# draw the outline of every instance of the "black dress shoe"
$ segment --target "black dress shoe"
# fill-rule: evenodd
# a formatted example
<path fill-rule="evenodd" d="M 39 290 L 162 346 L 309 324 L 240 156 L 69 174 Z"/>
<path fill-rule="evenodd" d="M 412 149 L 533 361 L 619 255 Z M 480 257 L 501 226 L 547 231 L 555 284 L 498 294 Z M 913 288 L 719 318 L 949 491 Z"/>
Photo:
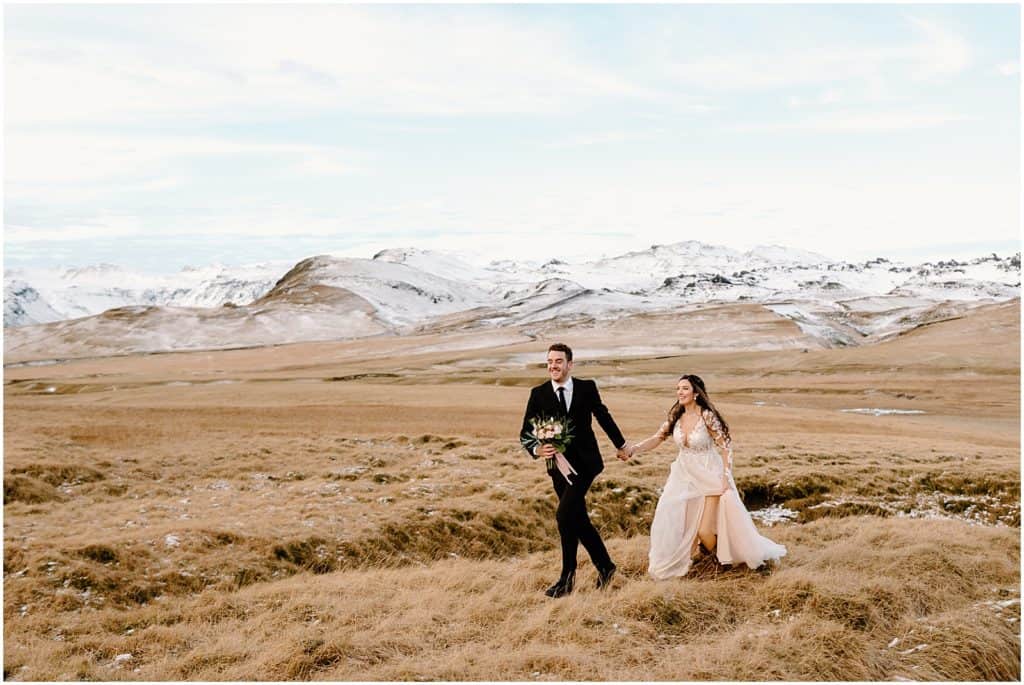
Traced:
<path fill-rule="evenodd" d="M 613 576 L 617 570 L 617 568 L 614 564 L 605 570 L 598 569 L 598 576 L 596 584 L 597 589 L 601 589 L 607 587 L 610 583 Z"/>
<path fill-rule="evenodd" d="M 572 572 L 559 578 L 556 582 L 545 591 L 546 595 L 553 598 L 563 597 L 573 592 L 575 572 Z"/>

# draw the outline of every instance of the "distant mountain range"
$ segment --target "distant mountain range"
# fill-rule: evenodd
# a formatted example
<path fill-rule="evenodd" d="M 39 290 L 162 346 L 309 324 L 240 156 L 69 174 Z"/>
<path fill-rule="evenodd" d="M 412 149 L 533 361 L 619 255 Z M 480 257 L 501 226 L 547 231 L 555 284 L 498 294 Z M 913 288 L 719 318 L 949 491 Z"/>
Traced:
<path fill-rule="evenodd" d="M 176 274 L 169 275 L 134 272 L 109 264 L 62 270 L 33 270 L 13 269 L 5 272 L 4 313 L 4 327 L 21 326 L 90 316 L 118 307 L 146 305 L 195 307 L 218 307 L 225 304 L 247 304 L 265 293 L 281 275 L 280 266 L 264 265 L 232 268 L 217 266 L 199 268 L 189 267 Z"/>
<path fill-rule="evenodd" d="M 176 274 L 153 276 L 105 265 L 58 271 L 11 270 L 5 276 L 5 352 L 17 358 L 236 347 L 405 333 L 439 326 L 463 328 L 522 325 L 559 318 L 615 318 L 643 312 L 662 312 L 697 303 L 755 302 L 796 323 L 804 333 L 825 345 L 857 345 L 975 306 L 1020 297 L 1020 254 L 910 264 L 878 258 L 863 262 L 836 261 L 804 251 L 769 245 L 744 252 L 691 240 L 588 262 L 498 260 L 479 265 L 457 254 L 415 249 L 388 249 L 367 259 L 315 256 L 288 268 L 282 265 L 188 268 Z"/>

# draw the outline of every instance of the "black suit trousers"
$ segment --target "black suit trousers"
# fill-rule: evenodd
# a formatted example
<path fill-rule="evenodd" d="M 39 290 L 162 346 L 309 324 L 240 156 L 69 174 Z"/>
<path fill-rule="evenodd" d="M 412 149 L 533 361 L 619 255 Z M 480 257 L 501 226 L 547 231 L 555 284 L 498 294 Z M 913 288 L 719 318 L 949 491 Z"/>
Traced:
<path fill-rule="evenodd" d="M 550 472 L 559 502 L 556 515 L 562 550 L 562 576 L 576 570 L 578 544 L 582 543 L 596 568 L 603 571 L 608 569 L 613 565 L 608 552 L 598 532 L 590 521 L 585 500 L 586 495 L 596 475 L 575 474 L 571 476 L 573 483 L 569 484 L 559 471 Z"/>

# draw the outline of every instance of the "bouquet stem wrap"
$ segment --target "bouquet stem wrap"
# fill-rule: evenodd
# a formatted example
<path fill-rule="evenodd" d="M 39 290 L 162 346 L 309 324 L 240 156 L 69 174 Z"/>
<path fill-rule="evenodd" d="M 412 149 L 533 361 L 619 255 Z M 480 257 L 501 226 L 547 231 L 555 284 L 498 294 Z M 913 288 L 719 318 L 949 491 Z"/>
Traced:
<path fill-rule="evenodd" d="M 578 473 L 572 466 L 561 452 L 556 452 L 555 456 L 553 459 L 555 465 L 558 470 L 565 478 L 569 484 L 573 484 L 569 476 L 570 473 L 574 475 Z"/>

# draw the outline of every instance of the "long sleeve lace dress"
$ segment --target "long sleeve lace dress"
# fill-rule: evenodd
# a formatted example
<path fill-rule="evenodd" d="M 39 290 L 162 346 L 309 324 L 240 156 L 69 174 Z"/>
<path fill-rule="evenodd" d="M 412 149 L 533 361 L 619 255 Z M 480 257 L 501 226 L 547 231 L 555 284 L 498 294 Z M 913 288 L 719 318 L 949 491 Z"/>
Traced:
<path fill-rule="evenodd" d="M 658 580 L 687 575 L 690 567 L 699 524 L 705 507 L 705 497 L 720 495 L 716 524 L 717 544 L 715 552 L 719 562 L 725 564 L 745 563 L 751 568 L 757 568 L 770 559 L 778 559 L 786 554 L 786 548 L 759 534 L 738 494 L 730 471 L 716 447 L 722 450 L 730 467 L 732 458 L 731 442 L 714 413 L 704 409 L 702 417 L 687 434 L 683 434 L 682 421 L 677 421 L 672 436 L 680 451 L 672 463 L 669 476 L 656 507 L 650 535 L 649 574 Z M 665 440 L 668 427 L 667 421 L 658 433 L 637 446 L 637 451 L 645 451 Z M 729 487 L 722 493 L 723 472 L 727 476 Z"/>

